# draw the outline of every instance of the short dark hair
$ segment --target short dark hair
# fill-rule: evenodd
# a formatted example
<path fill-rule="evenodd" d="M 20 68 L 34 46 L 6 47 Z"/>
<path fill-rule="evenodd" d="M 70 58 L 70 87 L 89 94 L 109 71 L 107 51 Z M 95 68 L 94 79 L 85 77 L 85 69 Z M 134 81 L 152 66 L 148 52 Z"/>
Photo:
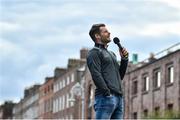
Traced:
<path fill-rule="evenodd" d="M 98 34 L 100 33 L 100 29 L 98 28 L 103 27 L 105 27 L 105 24 L 101 23 L 99 24 L 93 24 L 89 32 L 89 34 L 92 40 L 95 42 L 95 34 L 99 33 Z"/>

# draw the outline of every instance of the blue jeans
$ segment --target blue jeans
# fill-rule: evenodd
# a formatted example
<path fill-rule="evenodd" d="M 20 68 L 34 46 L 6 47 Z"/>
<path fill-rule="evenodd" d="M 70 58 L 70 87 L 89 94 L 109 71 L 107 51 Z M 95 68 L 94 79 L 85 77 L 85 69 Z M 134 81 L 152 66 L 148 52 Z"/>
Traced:
<path fill-rule="evenodd" d="M 94 107 L 96 115 L 96 119 L 123 119 L 124 109 L 124 98 L 120 95 L 116 95 L 106 96 L 98 95 L 100 96 L 95 96 L 95 100 Z"/>

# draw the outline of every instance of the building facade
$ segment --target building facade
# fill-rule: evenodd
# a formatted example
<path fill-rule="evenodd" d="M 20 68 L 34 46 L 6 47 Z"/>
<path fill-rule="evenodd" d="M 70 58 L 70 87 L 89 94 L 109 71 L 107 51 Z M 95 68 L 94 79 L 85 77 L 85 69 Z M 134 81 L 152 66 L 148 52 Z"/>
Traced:
<path fill-rule="evenodd" d="M 132 62 L 129 62 L 128 68 L 125 76 L 123 81 L 125 104 L 125 113 L 124 118 L 127 119 L 146 118 L 152 114 L 159 115 L 163 115 L 167 111 L 174 110 L 176 113 L 180 111 L 180 44 L 178 44 L 173 47 L 155 55 L 151 54 L 147 60 L 138 63 L 137 53 Z M 95 118 L 95 114 L 93 106 L 94 102 L 94 91 L 95 87 L 90 74 L 88 68 L 85 72 L 85 118 L 88 119 Z M 157 58 L 154 57 L 157 56 Z"/>
<path fill-rule="evenodd" d="M 24 98 L 22 100 L 21 99 L 19 103 L 17 103 L 13 109 L 13 118 L 16 119 L 31 119 L 38 118 L 38 105 L 39 101 L 38 103 L 39 99 L 39 89 L 40 85 L 34 85 L 30 87 L 26 89 L 25 88 L 24 94 Z"/>
<path fill-rule="evenodd" d="M 84 104 L 82 96 L 83 90 L 84 88 L 81 83 L 82 83 L 82 74 L 84 71 L 84 67 L 86 63 L 86 62 L 85 58 L 87 53 L 87 49 L 81 49 L 80 52 L 80 59 L 69 59 L 68 62 L 67 68 L 56 68 L 54 72 L 54 82 L 53 109 L 53 119 L 78 119 L 83 118 L 84 114 L 84 112 L 83 108 Z"/>
<path fill-rule="evenodd" d="M 165 112 L 172 110 L 177 112 L 180 111 L 180 49 L 177 49 L 177 50 L 169 52 L 165 55 L 164 56 L 157 59 L 151 55 L 151 57 L 152 58 L 148 59 L 148 62 L 144 62 L 140 64 L 134 65 L 130 64 L 125 77 L 123 81 L 124 86 L 125 100 L 125 118 L 129 119 L 144 118 L 151 116 L 155 113 L 155 116 L 163 116 L 167 113 Z"/>
<path fill-rule="evenodd" d="M 88 119 L 95 119 L 95 113 L 93 105 L 94 105 L 94 100 L 95 86 L 93 82 L 92 77 L 91 77 L 89 69 L 88 70 L 86 65 L 86 69 L 84 74 L 85 82 L 85 87 L 84 85 L 85 89 L 84 93 L 85 95 L 85 100 L 84 98 L 85 104 L 84 103 L 85 109 L 84 113 L 85 111 L 85 118 Z"/>
<path fill-rule="evenodd" d="M 54 88 L 53 105 L 53 118 L 56 119 L 72 119 L 76 118 L 77 119 L 81 118 L 81 112 L 82 108 L 81 103 L 81 98 L 72 94 L 72 88 L 78 84 L 76 83 L 80 83 L 81 79 L 79 78 L 79 74 L 78 69 L 83 66 L 79 66 L 81 67 L 70 68 L 72 69 L 67 69 L 66 73 L 60 75 L 59 74 L 57 78 L 55 74 L 54 84 Z M 54 73 L 58 73 L 57 71 Z"/>
<path fill-rule="evenodd" d="M 84 48 L 80 50 L 80 59 L 69 59 L 68 62 L 67 68 L 56 68 L 54 71 L 54 76 L 52 77 L 47 77 L 42 85 L 35 85 L 29 88 L 24 91 L 24 98 L 20 100 L 21 101 L 17 103 L 13 109 L 13 118 L 16 119 L 31 119 L 35 118 L 44 119 L 74 119 L 74 118 L 78 119 L 83 117 L 84 115 L 84 101 L 82 97 L 85 94 L 82 94 L 84 90 L 84 88 L 81 84 L 82 79 L 82 75 L 85 69 L 84 68 L 86 61 L 85 59 L 88 51 L 88 50 Z"/>
<path fill-rule="evenodd" d="M 13 111 L 13 119 L 23 119 L 22 114 L 23 116 L 23 110 L 22 112 L 23 106 L 22 108 L 23 100 L 19 100 L 21 101 L 19 102 L 14 106 Z"/>
<path fill-rule="evenodd" d="M 52 115 L 53 105 L 53 91 L 54 77 L 46 77 L 45 79 L 45 83 L 41 85 L 41 87 L 39 89 L 39 95 L 40 93 L 39 100 L 39 114 L 38 112 L 39 117 L 37 118 L 42 119 L 51 119 L 53 114 Z"/>
<path fill-rule="evenodd" d="M 14 103 L 11 101 L 6 101 L 1 105 L 0 106 L 0 119 L 12 119 L 13 117 L 13 108 L 15 104 L 16 103 Z"/>

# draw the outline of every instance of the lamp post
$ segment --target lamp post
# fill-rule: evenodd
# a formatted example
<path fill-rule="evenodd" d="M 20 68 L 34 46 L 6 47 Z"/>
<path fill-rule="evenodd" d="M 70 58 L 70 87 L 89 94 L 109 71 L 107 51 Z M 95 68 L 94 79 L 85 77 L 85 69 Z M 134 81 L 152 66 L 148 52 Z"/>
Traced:
<path fill-rule="evenodd" d="M 82 103 L 81 112 L 81 119 L 84 119 L 84 86 L 85 80 L 83 76 L 83 72 L 85 71 L 85 66 L 82 67 L 77 70 L 77 73 L 78 77 L 77 77 L 79 82 L 78 82 L 72 87 L 70 91 L 71 95 L 70 99 L 67 101 L 71 102 L 75 102 L 75 98 L 73 97 L 78 96 L 78 97 L 81 96 L 81 105 Z"/>

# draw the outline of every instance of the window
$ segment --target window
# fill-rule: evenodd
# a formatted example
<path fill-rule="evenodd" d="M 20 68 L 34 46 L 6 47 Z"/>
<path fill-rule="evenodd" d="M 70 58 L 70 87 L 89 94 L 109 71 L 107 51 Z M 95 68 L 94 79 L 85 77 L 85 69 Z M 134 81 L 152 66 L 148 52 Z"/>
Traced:
<path fill-rule="evenodd" d="M 50 86 L 48 84 L 48 88 L 47 93 L 51 92 L 50 91 Z"/>
<path fill-rule="evenodd" d="M 149 77 L 148 76 L 144 76 L 143 79 L 143 91 L 148 91 L 149 89 Z"/>
<path fill-rule="evenodd" d="M 51 89 L 53 92 L 53 84 L 51 84 Z"/>
<path fill-rule="evenodd" d="M 137 112 L 134 112 L 133 115 L 133 119 L 137 119 Z"/>
<path fill-rule="evenodd" d="M 66 100 L 66 95 L 62 96 L 64 97 L 64 110 L 66 107 L 66 103 L 67 105 Z"/>
<path fill-rule="evenodd" d="M 62 107 L 63 110 L 65 107 L 65 98 L 63 94 L 62 99 L 62 104 L 63 102 Z"/>
<path fill-rule="evenodd" d="M 59 104 L 58 97 L 56 100 L 56 112 L 58 112 L 58 108 Z"/>
<path fill-rule="evenodd" d="M 157 71 L 154 71 L 154 82 L 153 80 L 154 84 L 153 83 L 154 87 L 155 88 L 159 88 L 161 84 L 161 72 L 159 70 L 155 70 Z"/>
<path fill-rule="evenodd" d="M 60 97 L 58 97 L 57 100 L 58 101 L 57 112 L 60 111 L 60 107 L 61 103 L 60 101 Z"/>
<path fill-rule="evenodd" d="M 54 90 L 53 90 L 55 94 L 56 90 L 56 83 L 54 83 Z"/>
<path fill-rule="evenodd" d="M 57 92 L 58 88 L 57 87 L 57 81 L 54 85 L 54 92 Z"/>
<path fill-rule="evenodd" d="M 59 82 L 60 89 L 62 89 L 62 81 Z"/>
<path fill-rule="evenodd" d="M 61 97 L 59 97 L 58 101 L 59 100 L 58 112 L 59 111 L 61 110 Z"/>
<path fill-rule="evenodd" d="M 44 94 L 45 96 L 47 92 L 47 91 L 45 87 Z"/>
<path fill-rule="evenodd" d="M 74 73 L 72 73 L 71 76 L 71 82 L 74 82 Z"/>
<path fill-rule="evenodd" d="M 53 113 L 55 113 L 55 100 L 53 100 Z"/>
<path fill-rule="evenodd" d="M 171 114 L 169 115 L 173 114 L 173 104 L 168 104 L 167 108 L 168 110 L 168 114 Z"/>
<path fill-rule="evenodd" d="M 167 73 L 168 72 L 167 74 L 168 76 L 168 83 L 173 83 L 174 79 L 174 68 L 175 67 L 172 66 L 168 67 Z"/>
<path fill-rule="evenodd" d="M 51 110 L 51 99 L 48 99 L 48 112 L 52 111 Z"/>
<path fill-rule="evenodd" d="M 171 117 L 173 114 L 173 104 L 168 104 L 167 108 L 168 112 L 168 113 Z"/>
<path fill-rule="evenodd" d="M 69 94 L 67 92 L 66 99 L 66 107 L 69 108 Z"/>
<path fill-rule="evenodd" d="M 47 111 L 47 101 L 44 101 L 45 105 L 45 114 Z"/>
<path fill-rule="evenodd" d="M 148 110 L 146 109 L 142 112 L 144 113 L 144 117 L 148 117 Z"/>
<path fill-rule="evenodd" d="M 71 119 L 73 119 L 73 115 L 71 113 L 70 118 Z"/>
<path fill-rule="evenodd" d="M 51 97 L 50 102 L 50 111 L 52 111 L 53 105 L 53 99 Z"/>
<path fill-rule="evenodd" d="M 160 107 L 155 107 L 154 111 L 155 109 L 155 116 L 160 116 Z"/>
<path fill-rule="evenodd" d="M 62 87 L 65 87 L 65 80 L 63 79 L 62 83 Z"/>
<path fill-rule="evenodd" d="M 74 101 L 70 101 L 71 108 L 73 105 L 74 107 Z"/>
<path fill-rule="evenodd" d="M 133 81 L 132 94 L 135 95 L 136 95 L 138 91 L 138 84 L 137 80 L 135 80 Z"/>
<path fill-rule="evenodd" d="M 61 97 L 61 110 L 63 110 L 63 97 Z"/>
<path fill-rule="evenodd" d="M 50 103 L 49 100 L 50 99 L 46 100 L 46 112 L 49 112 L 50 106 L 49 107 Z"/>
<path fill-rule="evenodd" d="M 53 102 L 53 113 L 57 112 L 56 111 L 55 109 L 56 109 L 55 105 L 56 107 L 56 99 L 54 99 Z"/>
<path fill-rule="evenodd" d="M 67 86 L 70 82 L 70 79 L 68 75 L 67 80 Z"/>
<path fill-rule="evenodd" d="M 40 93 L 41 97 L 45 95 L 44 90 L 43 88 L 41 91 L 41 95 Z"/>
<path fill-rule="evenodd" d="M 168 104 L 168 110 L 173 110 L 173 104 Z"/>
<path fill-rule="evenodd" d="M 59 90 L 61 90 L 61 81 L 58 82 Z"/>
<path fill-rule="evenodd" d="M 56 85 L 57 87 L 57 91 L 59 91 L 59 86 L 58 81 Z"/>

